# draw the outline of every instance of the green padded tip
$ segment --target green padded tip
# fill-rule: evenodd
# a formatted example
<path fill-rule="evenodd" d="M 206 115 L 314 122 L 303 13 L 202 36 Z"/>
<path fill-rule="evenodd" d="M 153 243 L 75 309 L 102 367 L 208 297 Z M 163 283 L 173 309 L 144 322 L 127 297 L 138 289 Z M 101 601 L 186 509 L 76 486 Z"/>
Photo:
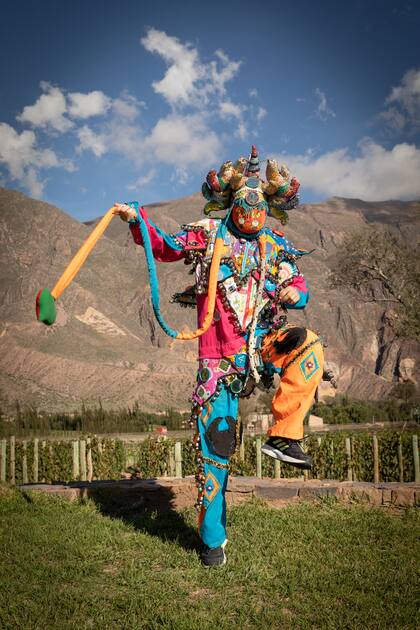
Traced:
<path fill-rule="evenodd" d="M 36 311 L 37 319 L 41 322 L 47 325 L 52 325 L 56 320 L 56 311 L 55 300 L 48 289 L 41 289 L 36 298 Z"/>

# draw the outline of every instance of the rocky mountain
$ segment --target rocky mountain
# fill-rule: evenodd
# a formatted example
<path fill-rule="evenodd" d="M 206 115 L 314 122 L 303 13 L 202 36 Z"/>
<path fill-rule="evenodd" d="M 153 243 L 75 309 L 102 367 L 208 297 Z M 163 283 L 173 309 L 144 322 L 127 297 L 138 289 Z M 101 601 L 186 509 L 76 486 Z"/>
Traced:
<path fill-rule="evenodd" d="M 101 399 L 104 405 L 115 407 L 138 401 L 143 409 L 163 411 L 168 408 L 188 409 L 187 399 L 194 383 L 196 360 L 196 342 L 174 341 L 164 335 L 153 318 L 143 249 L 134 245 L 126 224 L 115 218 L 77 277 L 58 301 L 58 317 L 55 326 L 47 327 L 35 321 L 34 297 L 42 286 L 51 289 L 91 229 L 94 221 L 84 225 L 50 204 L 31 199 L 19 192 L 0 188 L 0 396 L 5 401 L 18 400 L 51 410 L 72 409 L 83 401 L 90 405 Z M 361 303 L 348 294 L 328 288 L 328 274 L 333 255 L 346 233 L 371 223 L 386 224 L 414 247 L 418 233 L 420 203 L 411 202 L 366 203 L 359 200 L 333 198 L 323 203 L 303 205 L 290 214 L 290 223 L 284 230 L 295 245 L 309 250 L 316 248 L 313 254 L 302 259 L 301 268 L 311 287 L 311 301 L 303 313 L 291 314 L 290 320 L 318 330 L 328 340 L 327 359 L 340 370 L 339 390 L 361 398 L 380 398 L 388 393 L 397 379 L 418 380 L 416 361 L 420 352 L 418 343 L 396 339 L 383 303 Z M 195 312 L 169 303 L 170 296 L 190 283 L 189 268 L 182 263 L 158 265 L 164 314 L 171 326 L 179 329 L 195 326 Z M 202 195 L 196 194 L 179 200 L 147 206 L 152 219 L 167 232 L 177 231 L 178 225 L 200 219 L 203 205 Z"/>

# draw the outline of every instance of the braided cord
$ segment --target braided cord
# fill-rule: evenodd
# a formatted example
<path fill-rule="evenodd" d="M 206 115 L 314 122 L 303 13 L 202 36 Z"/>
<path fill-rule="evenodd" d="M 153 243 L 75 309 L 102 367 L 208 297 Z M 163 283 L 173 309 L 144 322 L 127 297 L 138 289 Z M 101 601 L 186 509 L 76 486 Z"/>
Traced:
<path fill-rule="evenodd" d="M 211 458 L 204 456 L 202 456 L 202 460 L 205 462 L 214 466 L 217 468 L 227 470 L 229 469 L 229 464 L 225 464 L 221 462 L 219 462 Z"/>
<path fill-rule="evenodd" d="M 259 314 L 264 306 L 262 299 L 262 295 L 265 283 L 266 259 L 266 243 L 265 234 L 262 234 L 258 241 L 260 253 L 260 275 L 255 303 L 254 311 L 250 328 L 248 340 L 248 352 L 250 372 L 256 383 L 261 379 L 256 365 L 256 354 L 255 350 L 256 342 L 256 335 L 255 335 Z"/>
<path fill-rule="evenodd" d="M 160 303 L 159 286 L 156 269 L 156 265 L 154 257 L 149 233 L 145 222 L 136 208 L 139 225 L 145 252 L 151 290 L 151 294 L 153 310 L 156 318 L 163 331 L 170 337 L 182 340 L 189 340 L 194 339 L 204 334 L 209 328 L 213 320 L 216 300 L 218 274 L 224 246 L 224 236 L 227 228 L 222 223 L 218 229 L 209 275 L 208 302 L 208 308 L 201 327 L 197 328 L 195 331 L 179 332 L 171 328 L 164 320 L 160 308 Z"/>

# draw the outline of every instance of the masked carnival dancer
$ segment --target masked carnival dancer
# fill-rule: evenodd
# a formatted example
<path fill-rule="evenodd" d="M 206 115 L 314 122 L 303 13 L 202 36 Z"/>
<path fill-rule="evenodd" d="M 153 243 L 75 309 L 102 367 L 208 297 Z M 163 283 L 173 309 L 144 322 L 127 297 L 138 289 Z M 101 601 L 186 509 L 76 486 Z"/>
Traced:
<path fill-rule="evenodd" d="M 219 172 L 210 171 L 201 190 L 208 202 L 203 210 L 207 218 L 185 226 L 175 235 L 168 235 L 153 223 L 145 210 L 135 202 L 116 204 L 116 213 L 128 222 L 135 242 L 145 247 L 150 274 L 155 260 L 162 262 L 184 260 L 194 266 L 196 285 L 174 295 L 174 301 L 197 308 L 199 330 L 189 336 L 172 331 L 162 319 L 156 294 L 157 280 L 151 273 L 152 304 L 159 323 L 166 332 L 177 338 L 199 338 L 197 385 L 193 391 L 191 422 L 198 429 L 194 439 L 196 449 L 199 521 L 199 534 L 204 544 L 202 560 L 205 567 L 225 564 L 226 526 L 226 507 L 225 494 L 228 478 L 229 459 L 239 442 L 238 401 L 240 395 L 248 395 L 257 381 L 270 386 L 275 373 L 281 374 L 281 382 L 273 401 L 274 426 L 269 430 L 269 439 L 262 449 L 266 454 L 299 467 L 310 467 L 311 463 L 300 444 L 303 434 L 303 420 L 311 404 L 323 370 L 322 344 L 316 334 L 306 329 L 287 326 L 287 310 L 304 308 L 308 300 L 308 287 L 295 262 L 306 252 L 294 247 L 280 231 L 268 228 L 265 224 L 268 215 L 287 223 L 287 211 L 297 206 L 299 182 L 273 160 L 267 160 L 266 180 L 261 180 L 258 154 L 254 145 L 249 158 L 223 164 Z M 209 217 L 212 212 L 227 211 L 223 219 Z"/>

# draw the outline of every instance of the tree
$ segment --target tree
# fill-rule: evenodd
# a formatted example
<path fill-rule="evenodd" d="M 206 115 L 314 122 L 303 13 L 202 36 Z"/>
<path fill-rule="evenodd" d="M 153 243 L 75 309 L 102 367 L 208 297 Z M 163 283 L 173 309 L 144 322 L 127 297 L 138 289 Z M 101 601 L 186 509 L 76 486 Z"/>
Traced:
<path fill-rule="evenodd" d="M 345 238 L 335 258 L 330 279 L 332 288 L 347 288 L 365 302 L 385 302 L 395 313 L 397 318 L 396 325 L 397 336 L 420 340 L 420 315 L 418 307 L 420 292 L 420 255 L 398 239 L 389 231 L 381 227 L 367 227 L 361 231 L 352 233 Z"/>

